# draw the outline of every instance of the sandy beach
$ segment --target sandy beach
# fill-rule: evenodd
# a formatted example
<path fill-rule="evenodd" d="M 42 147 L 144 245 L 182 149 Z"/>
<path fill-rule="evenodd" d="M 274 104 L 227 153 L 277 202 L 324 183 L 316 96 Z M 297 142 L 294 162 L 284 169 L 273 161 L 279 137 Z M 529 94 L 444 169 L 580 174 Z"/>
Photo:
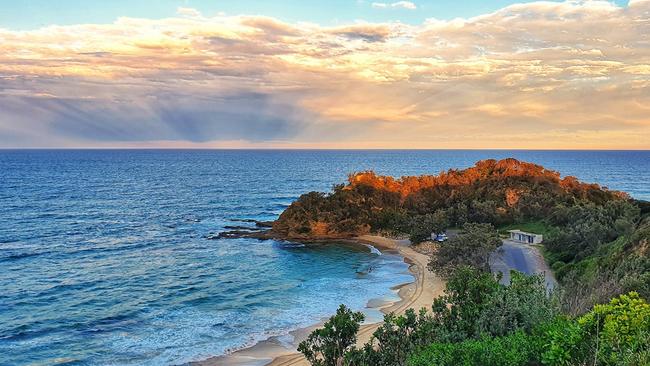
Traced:
<path fill-rule="evenodd" d="M 383 250 L 389 250 L 398 252 L 410 266 L 409 269 L 415 277 L 415 281 L 398 287 L 399 301 L 371 305 L 380 309 L 385 314 L 392 312 L 400 315 L 410 308 L 418 309 L 431 306 L 433 299 L 442 294 L 446 283 L 439 277 L 427 269 L 429 257 L 412 249 L 407 240 L 396 240 L 379 236 L 365 235 L 355 239 L 355 243 L 369 244 Z M 298 343 L 305 339 L 312 330 L 322 325 L 322 322 L 309 327 L 297 330 L 290 333 L 292 340 L 287 342 L 285 337 L 273 337 L 248 348 L 240 350 L 228 355 L 210 358 L 203 361 L 191 363 L 196 366 L 236 366 L 251 365 L 260 366 L 264 365 L 275 366 L 309 366 L 309 364 L 300 353 L 296 351 Z M 362 345 L 370 340 L 371 336 L 381 323 L 363 324 L 358 334 L 358 345 Z"/>

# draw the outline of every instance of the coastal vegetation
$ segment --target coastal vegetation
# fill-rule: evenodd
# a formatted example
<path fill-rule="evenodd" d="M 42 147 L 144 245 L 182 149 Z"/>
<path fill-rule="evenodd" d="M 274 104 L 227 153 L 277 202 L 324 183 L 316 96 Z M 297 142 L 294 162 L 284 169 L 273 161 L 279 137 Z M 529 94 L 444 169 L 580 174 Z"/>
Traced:
<path fill-rule="evenodd" d="M 630 201 L 625 193 L 604 189 L 596 184 L 581 183 L 574 177 L 561 178 L 560 174 L 541 166 L 512 159 L 478 161 L 475 166 L 462 170 L 450 170 L 435 176 L 403 177 L 398 179 L 377 175 L 372 172 L 363 172 L 350 175 L 347 184 L 335 186 L 330 194 L 311 192 L 303 195 L 289 206 L 273 224 L 273 232 L 288 238 L 302 239 L 350 237 L 370 232 L 385 231 L 403 232 L 420 231 L 424 225 L 429 229 L 443 229 L 447 227 L 460 227 L 467 222 L 488 223 L 498 226 L 519 222 L 545 220 L 558 208 L 572 207 L 579 203 L 601 205 L 611 201 Z"/>
<path fill-rule="evenodd" d="M 444 277 L 448 276 L 461 266 L 468 265 L 485 271 L 489 271 L 489 258 L 491 253 L 501 245 L 501 241 L 497 232 L 491 224 L 479 223 L 466 223 L 460 233 L 445 242 L 440 244 L 435 256 L 433 256 L 429 265 L 430 269 L 435 272 Z"/>
<path fill-rule="evenodd" d="M 342 360 L 356 342 L 357 336 L 360 326 L 365 317 L 363 313 L 359 312 L 353 312 L 342 304 L 337 311 L 336 315 L 326 322 L 323 327 L 312 332 L 306 340 L 300 344 L 298 350 L 303 353 L 308 361 L 315 366 L 337 366 L 341 359 Z"/>
<path fill-rule="evenodd" d="M 431 309 L 411 310 L 400 316 L 388 314 L 367 345 L 358 348 L 348 341 L 344 353 L 331 360 L 311 364 L 360 366 L 381 365 L 650 365 L 650 258 L 650 209 L 648 203 L 633 200 L 627 194 L 584 183 L 534 164 L 506 159 L 481 161 L 466 170 L 451 170 L 436 176 L 406 177 L 395 179 L 366 172 L 350 175 L 348 184 L 336 186 L 330 194 L 312 192 L 302 196 L 287 209 L 273 225 L 274 236 L 303 240 L 353 237 L 372 232 L 409 237 L 413 243 L 430 240 L 431 234 L 455 227 L 458 234 L 436 246 L 429 268 L 447 280 L 445 295 L 433 300 Z M 509 286 L 498 283 L 500 278 L 489 272 L 488 257 L 500 244 L 499 234 L 515 227 L 544 235 L 543 252 L 561 285 L 550 294 L 541 276 L 528 276 L 513 271 Z M 329 324 L 358 323 L 353 312 L 340 310 Z M 301 352 L 322 348 L 322 338 L 311 337 L 301 344 Z"/>
<path fill-rule="evenodd" d="M 609 304 L 599 305 L 580 317 L 573 318 L 561 313 L 556 297 L 547 295 L 542 276 L 528 276 L 514 272 L 510 286 L 500 284 L 491 274 L 469 267 L 464 267 L 457 270 L 447 284 L 445 295 L 435 300 L 431 309 L 422 309 L 417 315 L 412 308 L 402 316 L 386 315 L 384 322 L 374 333 L 371 341 L 359 349 L 349 342 L 350 337 L 345 337 L 346 353 L 332 353 L 312 365 L 385 366 L 428 366 L 477 365 L 486 366 L 517 365 L 647 365 L 650 361 L 650 305 L 634 292 L 614 298 Z M 346 330 L 357 327 L 362 314 L 340 309 L 326 324 L 326 328 L 336 326 Z M 302 351 L 310 349 L 336 348 L 341 343 L 336 339 L 329 338 L 330 344 L 325 346 L 311 336 L 299 346 Z"/>

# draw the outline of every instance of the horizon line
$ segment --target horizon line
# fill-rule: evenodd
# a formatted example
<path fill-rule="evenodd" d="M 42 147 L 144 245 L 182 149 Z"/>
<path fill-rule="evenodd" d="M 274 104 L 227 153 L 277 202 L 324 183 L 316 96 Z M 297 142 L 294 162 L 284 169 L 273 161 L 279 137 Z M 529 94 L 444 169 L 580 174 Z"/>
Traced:
<path fill-rule="evenodd" d="M 569 148 L 547 149 L 506 148 L 293 148 L 289 147 L 277 148 L 261 147 L 255 148 L 247 147 L 243 148 L 229 147 L 230 148 L 216 147 L 212 148 L 208 147 L 0 147 L 0 151 L 44 151 L 48 150 L 59 151 L 72 150 L 83 151 L 101 150 L 110 151 L 116 151 L 120 150 L 124 151 L 137 150 L 146 151 L 162 150 L 175 151 L 609 151 L 614 152 L 618 151 L 622 152 L 635 151 L 643 152 L 650 151 L 650 148 L 644 149 L 577 149 Z"/>

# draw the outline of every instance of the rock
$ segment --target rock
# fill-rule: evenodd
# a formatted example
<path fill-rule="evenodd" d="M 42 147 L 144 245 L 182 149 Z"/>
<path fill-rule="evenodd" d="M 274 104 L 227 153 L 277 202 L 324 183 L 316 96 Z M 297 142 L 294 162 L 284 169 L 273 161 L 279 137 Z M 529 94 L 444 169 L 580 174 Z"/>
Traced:
<path fill-rule="evenodd" d="M 231 230 L 229 231 L 224 231 L 217 234 L 212 233 L 205 236 L 205 238 L 209 240 L 224 239 L 250 238 L 262 240 L 273 239 L 272 233 L 268 230 L 261 231 L 261 230 L 256 231 L 244 230 Z"/>
<path fill-rule="evenodd" d="M 232 230 L 258 230 L 258 229 L 251 227 L 247 226 L 233 225 L 227 225 L 229 226 L 224 226 L 225 229 Z"/>

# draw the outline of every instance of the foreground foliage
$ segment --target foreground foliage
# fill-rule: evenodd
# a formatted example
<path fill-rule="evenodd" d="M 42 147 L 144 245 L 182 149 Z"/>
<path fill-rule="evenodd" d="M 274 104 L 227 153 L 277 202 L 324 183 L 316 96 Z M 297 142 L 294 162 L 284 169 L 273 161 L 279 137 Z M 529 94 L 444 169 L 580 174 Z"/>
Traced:
<path fill-rule="evenodd" d="M 543 364 L 552 365 L 599 364 L 604 365 L 650 365 L 650 305 L 640 298 L 637 293 L 632 292 L 614 299 L 608 304 L 595 306 L 593 310 L 573 321 L 565 321 L 563 326 L 554 328 L 546 334 L 546 349 L 542 356 Z"/>
<path fill-rule="evenodd" d="M 389 366 L 406 365 L 409 356 L 421 348 L 436 343 L 456 343 L 472 340 L 477 341 L 489 337 L 508 336 L 517 332 L 531 333 L 538 324 L 554 318 L 558 312 L 558 306 L 553 298 L 548 297 L 543 278 L 539 276 L 527 276 L 513 271 L 510 286 L 501 285 L 492 274 L 467 266 L 458 269 L 448 281 L 444 295 L 435 300 L 431 310 L 422 309 L 418 314 L 411 308 L 402 316 L 391 314 L 386 315 L 384 322 L 374 333 L 371 342 L 359 349 L 353 347 L 345 354 L 346 365 L 369 366 Z M 330 344 L 324 348 L 335 348 L 340 343 L 332 337 L 322 337 L 319 329 L 299 349 L 311 360 L 313 355 L 303 350 L 323 349 L 322 339 L 327 339 Z M 351 319 L 349 313 L 340 311 L 331 319 L 329 323 L 349 323 Z M 311 363 L 315 365 L 328 365 L 332 363 Z"/>
<path fill-rule="evenodd" d="M 633 292 L 617 297 L 607 304 L 597 306 L 582 316 L 573 319 L 559 314 L 557 305 L 552 296 L 548 297 L 541 277 L 513 273 L 511 286 L 502 286 L 489 274 L 467 267 L 458 270 L 449 281 L 445 296 L 436 300 L 430 312 L 424 309 L 417 314 L 411 308 L 402 316 L 386 315 L 384 322 L 374 333 L 371 342 L 358 349 L 354 345 L 354 336 L 349 332 L 357 328 L 362 315 L 341 307 L 322 330 L 315 331 L 299 348 L 313 365 L 384 366 L 444 366 L 448 365 L 487 366 L 547 365 L 552 366 L 579 365 L 598 365 L 635 366 L 648 365 L 650 361 L 650 305 Z M 333 331 L 334 327 L 345 331 Z"/>
<path fill-rule="evenodd" d="M 487 366 L 508 366 L 533 365 L 537 363 L 543 346 L 541 338 L 528 335 L 521 331 L 506 336 L 493 338 L 485 336 L 477 340 L 468 340 L 456 343 L 434 343 L 415 354 L 409 359 L 408 366 L 472 366 L 476 365 Z"/>
<path fill-rule="evenodd" d="M 309 335 L 307 339 L 299 344 L 298 351 L 304 354 L 307 360 L 314 366 L 337 366 L 342 365 L 344 356 L 351 346 L 356 343 L 357 333 L 360 327 L 360 322 L 364 321 L 364 315 L 359 312 L 353 312 L 342 304 L 337 311 L 336 315 L 332 317 L 326 322 L 322 328 L 316 330 Z"/>

